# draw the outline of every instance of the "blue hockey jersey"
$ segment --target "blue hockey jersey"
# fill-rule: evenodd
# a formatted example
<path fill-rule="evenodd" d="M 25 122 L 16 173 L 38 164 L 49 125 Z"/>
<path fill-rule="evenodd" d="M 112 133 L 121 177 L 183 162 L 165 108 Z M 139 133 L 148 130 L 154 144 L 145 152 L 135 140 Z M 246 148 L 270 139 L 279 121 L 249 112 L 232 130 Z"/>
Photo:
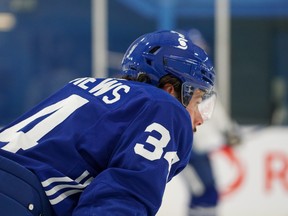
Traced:
<path fill-rule="evenodd" d="M 147 84 L 119 79 L 98 79 L 87 77 L 73 80 L 57 92 L 4 128 L 0 132 L 0 154 L 13 160 L 23 165 L 34 172 L 38 177 L 55 212 L 58 216 L 73 215 L 85 216 L 92 215 L 155 215 L 160 207 L 166 183 L 186 166 L 190 157 L 193 136 L 190 116 L 184 107 L 174 98 L 166 92 L 162 90 Z"/>

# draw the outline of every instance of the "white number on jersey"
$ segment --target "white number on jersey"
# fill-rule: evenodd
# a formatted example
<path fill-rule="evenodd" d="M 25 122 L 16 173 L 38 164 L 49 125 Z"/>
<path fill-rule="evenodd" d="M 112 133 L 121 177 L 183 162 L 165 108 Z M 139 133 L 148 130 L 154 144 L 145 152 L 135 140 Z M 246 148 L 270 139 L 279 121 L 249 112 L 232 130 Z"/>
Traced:
<path fill-rule="evenodd" d="M 168 144 L 171 138 L 170 133 L 165 127 L 160 124 L 154 122 L 154 123 L 150 124 L 145 130 L 145 132 L 150 132 L 154 131 L 158 132 L 161 136 L 160 140 L 150 135 L 148 137 L 146 140 L 146 145 L 148 144 L 147 143 L 154 146 L 154 150 L 152 151 L 148 150 L 145 148 L 145 144 L 137 143 L 134 148 L 135 153 L 151 161 L 153 161 L 161 158 L 163 154 L 164 150 L 163 150 Z M 164 159 L 166 159 L 169 165 L 168 172 L 170 171 L 172 164 L 177 163 L 175 162 L 179 161 L 179 157 L 177 156 L 177 152 L 173 151 L 174 152 L 168 152 L 164 155 Z"/>
<path fill-rule="evenodd" d="M 5 130 L 0 134 L 0 142 L 8 142 L 2 149 L 9 151 L 14 153 L 21 149 L 25 150 L 37 145 L 39 140 L 47 134 L 58 125 L 61 123 L 79 108 L 88 102 L 88 100 L 78 95 L 72 95 L 64 99 L 43 109 L 32 116 Z M 24 127 L 31 123 L 35 120 L 42 117 L 46 117 L 38 123 L 33 127 L 26 132 L 21 131 Z"/>

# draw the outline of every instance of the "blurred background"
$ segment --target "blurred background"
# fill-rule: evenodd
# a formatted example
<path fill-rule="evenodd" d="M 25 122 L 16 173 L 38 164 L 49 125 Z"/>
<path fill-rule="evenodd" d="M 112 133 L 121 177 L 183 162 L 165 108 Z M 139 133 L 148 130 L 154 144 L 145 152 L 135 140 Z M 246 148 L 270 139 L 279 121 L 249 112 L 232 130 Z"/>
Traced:
<path fill-rule="evenodd" d="M 200 43 L 204 37 L 206 50 L 212 58 L 218 75 L 217 83 L 218 97 L 224 111 L 230 120 L 228 127 L 232 127 L 230 122 L 237 122 L 241 143 L 227 152 L 221 144 L 227 144 L 227 130 L 220 132 L 225 135 L 225 139 L 217 139 L 216 147 L 206 150 L 212 163 L 219 195 L 217 215 L 221 216 L 252 215 L 271 215 L 275 216 L 288 215 L 287 200 L 288 196 L 288 95 L 287 91 L 288 79 L 288 0 L 105 0 L 0 0 L 0 125 L 7 124 L 71 80 L 78 77 L 87 76 L 105 77 L 114 76 L 120 69 L 121 58 L 131 42 L 144 33 L 162 29 L 171 29 L 190 32 L 191 36 L 200 35 Z M 186 209 L 189 192 L 181 175 L 168 188 L 160 215 L 187 215 Z M 176 201 L 169 197 L 170 194 L 178 196 Z"/>

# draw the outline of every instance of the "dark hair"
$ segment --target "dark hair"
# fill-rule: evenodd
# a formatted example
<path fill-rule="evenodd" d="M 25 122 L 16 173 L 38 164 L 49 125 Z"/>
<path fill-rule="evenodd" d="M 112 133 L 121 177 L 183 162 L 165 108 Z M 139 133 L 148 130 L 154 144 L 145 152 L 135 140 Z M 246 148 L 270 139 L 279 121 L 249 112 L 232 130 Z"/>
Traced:
<path fill-rule="evenodd" d="M 176 94 L 175 96 L 181 103 L 181 94 L 182 84 L 181 80 L 179 80 L 176 76 L 169 74 L 166 75 L 160 78 L 158 85 L 159 88 L 163 88 L 165 85 L 165 84 L 169 83 L 169 84 L 173 85 Z"/>
<path fill-rule="evenodd" d="M 148 75 L 144 73 L 140 73 L 137 77 L 138 78 L 134 78 L 134 77 L 130 75 L 126 75 L 122 76 L 122 78 L 127 80 L 134 81 L 142 82 L 146 83 L 151 84 L 151 80 L 149 76 Z"/>
<path fill-rule="evenodd" d="M 176 97 L 180 102 L 181 100 L 181 94 L 182 82 L 175 76 L 171 74 L 168 74 L 160 78 L 159 82 L 157 87 L 162 89 L 165 85 L 165 84 L 169 83 L 169 84 L 173 85 L 174 89 L 176 93 Z M 147 74 L 143 73 L 140 73 L 137 78 L 131 77 L 133 76 L 126 75 L 122 77 L 124 79 L 134 81 L 142 82 L 150 84 L 151 83 L 151 79 L 150 78 Z"/>

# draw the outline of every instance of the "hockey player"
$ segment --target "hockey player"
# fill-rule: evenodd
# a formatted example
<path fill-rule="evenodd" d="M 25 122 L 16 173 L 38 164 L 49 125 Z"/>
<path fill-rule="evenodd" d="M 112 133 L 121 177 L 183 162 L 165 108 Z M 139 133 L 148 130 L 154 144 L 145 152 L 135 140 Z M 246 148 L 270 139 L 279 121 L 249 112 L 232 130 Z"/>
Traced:
<path fill-rule="evenodd" d="M 190 158 L 193 136 L 193 131 L 211 115 L 215 97 L 213 89 L 215 76 L 212 64 L 204 51 L 195 45 L 183 35 L 174 31 L 159 31 L 146 34 L 134 41 L 128 49 L 122 61 L 123 73 L 122 79 L 110 78 L 104 79 L 88 77 L 73 80 L 57 92 L 4 128 L 0 132 L 0 155 L 15 161 L 35 173 L 42 185 L 54 211 L 54 215 L 82 215 L 155 215 L 160 207 L 166 183 L 182 170 L 187 164 Z"/>

